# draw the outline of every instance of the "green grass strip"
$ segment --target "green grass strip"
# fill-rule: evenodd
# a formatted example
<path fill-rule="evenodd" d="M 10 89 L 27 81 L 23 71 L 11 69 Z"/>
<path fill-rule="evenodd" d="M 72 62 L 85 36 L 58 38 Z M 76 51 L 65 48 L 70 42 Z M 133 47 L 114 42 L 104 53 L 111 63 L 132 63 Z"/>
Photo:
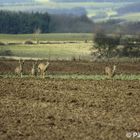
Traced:
<path fill-rule="evenodd" d="M 116 76 L 112 78 L 108 78 L 108 76 L 104 75 L 86 75 L 70 74 L 62 74 L 52 75 L 50 74 L 46 76 L 46 79 L 68 79 L 83 80 L 140 80 L 140 75 L 116 75 Z M 0 78 L 18 78 L 18 77 L 12 74 L 8 74 L 10 75 L 0 75 Z M 31 78 L 31 76 L 29 75 L 24 75 L 23 78 Z M 40 79 L 39 75 L 36 79 Z"/>

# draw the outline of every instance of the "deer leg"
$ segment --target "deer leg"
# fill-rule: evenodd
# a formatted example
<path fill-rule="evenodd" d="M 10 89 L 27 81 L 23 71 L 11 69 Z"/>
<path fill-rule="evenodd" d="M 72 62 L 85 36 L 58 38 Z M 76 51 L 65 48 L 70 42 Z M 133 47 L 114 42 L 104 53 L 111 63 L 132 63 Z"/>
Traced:
<path fill-rule="evenodd" d="M 45 72 L 43 72 L 43 80 L 45 77 Z"/>
<path fill-rule="evenodd" d="M 22 78 L 23 77 L 23 73 L 21 71 L 20 77 Z"/>
<path fill-rule="evenodd" d="M 40 76 L 42 79 L 43 75 L 43 72 L 41 71 Z"/>

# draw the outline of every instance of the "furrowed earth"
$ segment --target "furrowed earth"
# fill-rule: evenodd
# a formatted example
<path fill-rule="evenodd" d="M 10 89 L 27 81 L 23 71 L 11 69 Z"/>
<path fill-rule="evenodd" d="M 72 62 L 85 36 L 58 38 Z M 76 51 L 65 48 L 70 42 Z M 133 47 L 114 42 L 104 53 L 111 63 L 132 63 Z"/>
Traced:
<path fill-rule="evenodd" d="M 3 140 L 51 140 L 112 140 L 123 140 L 128 139 L 126 136 L 127 132 L 140 132 L 140 81 L 138 80 L 129 81 L 117 80 L 101 80 L 97 81 L 95 80 L 57 79 L 37 79 L 29 77 L 30 78 L 0 78 L 0 139 Z M 98 73 L 102 75 L 104 63 L 94 63 L 80 62 L 58 62 L 56 61 L 51 63 L 48 73 L 60 73 L 67 72 L 86 73 L 84 69 L 87 69 L 87 74 L 94 74 Z M 121 69 L 119 72 L 139 74 L 139 63 L 123 63 L 118 64 Z M 13 72 L 14 67 L 19 64 L 17 61 L 0 61 L 0 69 L 1 73 Z M 30 69 L 31 62 L 26 62 L 27 67 L 26 72 Z M 97 70 L 93 67 L 97 65 Z"/>
<path fill-rule="evenodd" d="M 104 74 L 104 70 L 105 66 L 111 66 L 115 64 L 117 67 L 117 74 L 136 74 L 134 75 L 140 74 L 140 63 L 139 61 L 125 62 L 98 62 L 80 61 L 50 61 L 50 64 L 48 70 L 48 74 L 87 74 L 85 75 L 92 74 Z M 15 67 L 19 65 L 18 60 L 0 60 L 0 74 L 7 74 L 11 73 L 14 74 Z M 25 61 L 24 68 L 23 67 L 25 75 L 26 74 L 30 74 L 30 72 L 32 67 L 32 63 L 35 61 L 27 60 L 29 61 Z M 38 61 L 38 63 L 43 62 L 45 63 L 47 61 Z"/>
<path fill-rule="evenodd" d="M 64 139 L 68 140 L 73 139 L 91 140 L 96 139 L 106 139 L 111 140 L 126 139 L 126 133 L 133 131 L 140 131 L 140 104 L 139 100 L 140 96 L 140 81 L 120 81 L 118 80 L 114 81 L 110 80 L 102 81 L 78 80 L 67 80 L 53 79 L 49 80 L 21 79 L 0 79 L 1 86 L 0 91 L 0 135 L 0 139 L 4 140 L 9 139 L 29 139 L 34 140 L 43 139 L 52 140 L 54 139 L 59 140 Z"/>

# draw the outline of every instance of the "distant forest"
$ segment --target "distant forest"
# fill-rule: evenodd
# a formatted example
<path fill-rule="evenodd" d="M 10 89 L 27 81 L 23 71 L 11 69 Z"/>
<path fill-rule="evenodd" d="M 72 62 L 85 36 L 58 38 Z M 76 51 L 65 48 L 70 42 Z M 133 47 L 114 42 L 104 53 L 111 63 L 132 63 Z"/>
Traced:
<path fill-rule="evenodd" d="M 0 11 L 0 33 L 15 34 L 24 34 L 35 33 L 35 31 L 39 29 L 42 33 L 91 33 L 96 32 L 101 29 L 105 32 L 108 33 L 127 34 L 139 34 L 140 32 L 140 22 L 133 22 L 128 23 L 122 20 L 109 20 L 104 22 L 96 23 L 95 23 L 89 19 L 86 15 L 77 16 L 71 15 L 51 15 L 47 13 L 32 13 L 14 12 L 4 11 Z"/>
<path fill-rule="evenodd" d="M 0 11 L 0 33 L 20 34 L 33 33 L 34 33 L 35 30 L 39 28 L 40 29 L 42 33 L 61 32 L 91 32 L 91 28 L 93 27 L 93 23 L 90 19 L 86 17 L 86 15 L 79 16 L 67 15 L 50 15 L 47 13 L 32 13 L 14 12 L 4 11 Z"/>

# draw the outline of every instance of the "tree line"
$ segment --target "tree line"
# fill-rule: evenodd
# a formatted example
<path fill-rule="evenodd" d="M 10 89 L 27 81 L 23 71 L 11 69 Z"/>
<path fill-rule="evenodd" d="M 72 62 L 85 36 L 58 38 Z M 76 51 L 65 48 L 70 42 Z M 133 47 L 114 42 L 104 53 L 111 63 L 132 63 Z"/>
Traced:
<path fill-rule="evenodd" d="M 94 45 L 93 44 L 93 49 L 97 48 L 97 52 L 93 52 L 92 55 L 96 58 L 102 58 L 119 57 L 139 57 L 140 55 L 140 36 L 138 35 L 128 36 L 124 36 L 120 34 L 121 35 L 109 35 L 105 33 L 103 32 L 105 31 L 98 31 L 95 35 L 93 39 Z"/>
<path fill-rule="evenodd" d="M 80 16 L 66 15 L 50 15 L 47 13 L 32 13 L 16 12 L 4 11 L 0 11 L 0 33 L 17 34 L 23 34 L 30 33 L 34 33 L 36 29 L 40 29 L 42 33 L 61 32 L 92 32 L 91 29 L 93 25 L 93 22 L 84 15 Z"/>
<path fill-rule="evenodd" d="M 36 30 L 40 29 L 41 33 L 91 33 L 95 32 L 99 29 L 103 29 L 106 33 L 110 34 L 114 33 L 123 34 L 139 34 L 140 32 L 140 22 L 126 22 L 122 20 L 116 19 L 118 20 L 110 20 L 98 23 L 94 22 L 85 15 L 79 15 L 75 16 L 75 15 L 64 14 L 59 15 L 44 13 L 38 13 L 40 12 L 34 13 L 17 12 L 5 11 L 0 11 L 0 33 L 15 34 L 24 34 L 35 33 Z"/>
<path fill-rule="evenodd" d="M 48 24 L 49 26 L 50 16 L 46 13 L 42 14 L 38 13 L 32 13 L 28 14 L 30 13 L 14 12 L 4 11 L 0 11 L 0 33 L 19 34 L 17 33 L 33 33 L 36 28 L 42 28 L 40 29 L 44 32 L 48 32 L 49 31 L 49 27 Z"/>

